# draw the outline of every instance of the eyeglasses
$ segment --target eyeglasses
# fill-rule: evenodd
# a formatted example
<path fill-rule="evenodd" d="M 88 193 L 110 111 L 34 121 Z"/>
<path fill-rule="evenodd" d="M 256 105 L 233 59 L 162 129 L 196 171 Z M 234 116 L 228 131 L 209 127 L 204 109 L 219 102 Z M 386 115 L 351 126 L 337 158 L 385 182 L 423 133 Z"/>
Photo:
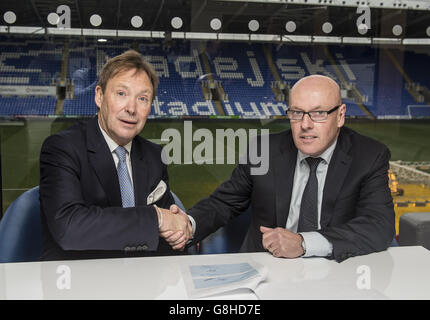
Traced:
<path fill-rule="evenodd" d="M 308 114 L 311 120 L 315 122 L 322 122 L 326 120 L 327 120 L 329 114 L 337 110 L 342 104 L 338 105 L 327 111 L 313 111 L 307 112 L 298 110 L 288 109 L 287 112 L 288 118 L 295 121 L 299 121 L 303 120 L 305 114 Z"/>

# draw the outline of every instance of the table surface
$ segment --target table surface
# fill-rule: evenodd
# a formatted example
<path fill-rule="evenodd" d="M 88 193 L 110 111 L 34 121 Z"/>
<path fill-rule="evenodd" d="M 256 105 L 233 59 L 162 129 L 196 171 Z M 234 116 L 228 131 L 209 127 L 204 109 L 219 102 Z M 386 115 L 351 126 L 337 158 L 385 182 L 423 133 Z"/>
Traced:
<path fill-rule="evenodd" d="M 235 263 L 254 261 L 265 267 L 267 271 L 267 277 L 255 290 L 245 289 L 209 297 L 209 299 L 247 299 L 251 300 L 264 299 L 430 299 L 430 251 L 420 246 L 412 247 L 392 247 L 386 251 L 351 258 L 339 263 L 323 258 L 305 258 L 289 259 L 275 258 L 268 253 L 255 253 L 177 256 L 113 259 L 12 263 L 0 264 L 0 299 L 149 299 L 184 300 L 189 298 L 184 281 L 183 270 L 192 265 Z"/>

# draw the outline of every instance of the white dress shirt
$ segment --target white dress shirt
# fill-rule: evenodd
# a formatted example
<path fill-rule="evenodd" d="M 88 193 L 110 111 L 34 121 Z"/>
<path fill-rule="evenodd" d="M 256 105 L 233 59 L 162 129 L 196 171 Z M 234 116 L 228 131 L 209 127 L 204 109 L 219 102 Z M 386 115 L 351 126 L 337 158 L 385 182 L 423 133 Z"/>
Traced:
<path fill-rule="evenodd" d="M 302 196 L 309 177 L 309 166 L 305 159 L 310 156 L 298 151 L 293 186 L 292 194 L 288 218 L 285 228 L 293 232 L 297 232 Z M 317 232 L 301 232 L 306 246 L 306 252 L 305 257 L 314 256 L 327 256 L 332 254 L 332 244 L 323 236 Z M 323 159 L 319 164 L 317 168 L 316 174 L 318 182 L 318 229 L 320 229 L 321 210 L 322 204 L 323 191 L 328 168 L 332 156 L 337 143 L 337 139 L 333 144 L 322 153 L 319 157 Z"/>
<path fill-rule="evenodd" d="M 119 159 L 117 155 L 114 151 L 119 146 L 103 129 L 100 125 L 98 121 L 99 127 L 106 142 L 108 146 L 112 156 L 115 163 L 115 167 L 117 168 L 119 160 Z M 130 178 L 133 187 L 133 177 L 132 173 L 131 156 L 132 141 L 131 141 L 124 146 L 123 147 L 127 150 L 126 157 L 126 162 Z"/>

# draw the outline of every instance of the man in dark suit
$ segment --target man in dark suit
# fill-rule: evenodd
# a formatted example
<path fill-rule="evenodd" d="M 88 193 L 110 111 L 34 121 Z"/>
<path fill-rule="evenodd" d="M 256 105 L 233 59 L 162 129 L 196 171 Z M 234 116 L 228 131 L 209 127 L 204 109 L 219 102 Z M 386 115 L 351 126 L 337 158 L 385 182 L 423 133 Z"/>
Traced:
<path fill-rule="evenodd" d="M 294 258 L 302 256 L 320 256 L 332 258 L 339 262 L 353 256 L 384 250 L 388 247 L 394 236 L 394 210 L 387 175 L 390 153 L 386 146 L 343 126 L 347 107 L 342 103 L 339 86 L 332 79 L 322 76 L 314 75 L 302 79 L 296 83 L 290 92 L 290 100 L 288 112 L 292 130 L 269 135 L 268 172 L 263 175 L 252 175 L 251 163 L 237 165 L 229 180 L 221 184 L 210 197 L 202 200 L 187 212 L 195 221 L 194 241 L 200 241 L 251 206 L 252 218 L 241 250 L 247 252 L 267 250 L 277 257 Z"/>
<path fill-rule="evenodd" d="M 191 228 L 187 215 L 174 215 L 164 209 L 175 203 L 169 191 L 167 168 L 161 161 L 161 147 L 138 136 L 143 128 L 150 111 L 158 83 L 158 78 L 152 66 L 145 62 L 139 53 L 131 50 L 109 60 L 102 69 L 95 92 L 95 102 L 98 107 L 97 117 L 74 125 L 70 128 L 47 138 L 43 144 L 40 156 L 40 198 L 43 233 L 42 260 L 83 259 L 140 256 L 159 254 L 170 254 L 175 253 L 163 238 L 172 236 L 180 242 L 191 236 Z M 170 241 L 174 248 L 181 249 L 175 246 L 175 241 Z"/>

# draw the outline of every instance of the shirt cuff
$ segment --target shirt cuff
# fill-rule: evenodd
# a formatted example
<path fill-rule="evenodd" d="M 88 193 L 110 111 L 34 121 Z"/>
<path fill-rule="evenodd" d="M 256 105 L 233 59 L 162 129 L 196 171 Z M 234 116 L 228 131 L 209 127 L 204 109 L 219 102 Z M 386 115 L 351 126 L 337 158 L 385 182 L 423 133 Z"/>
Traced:
<path fill-rule="evenodd" d="M 305 243 L 306 249 L 306 253 L 302 257 L 308 257 L 315 256 L 324 257 L 332 255 L 333 247 L 332 245 L 324 236 L 317 232 L 304 232 L 299 234 L 301 234 Z"/>
<path fill-rule="evenodd" d="M 193 236 L 194 236 L 196 228 L 196 223 L 193 217 L 189 215 L 188 216 L 188 217 L 190 221 L 192 226 Z"/>

